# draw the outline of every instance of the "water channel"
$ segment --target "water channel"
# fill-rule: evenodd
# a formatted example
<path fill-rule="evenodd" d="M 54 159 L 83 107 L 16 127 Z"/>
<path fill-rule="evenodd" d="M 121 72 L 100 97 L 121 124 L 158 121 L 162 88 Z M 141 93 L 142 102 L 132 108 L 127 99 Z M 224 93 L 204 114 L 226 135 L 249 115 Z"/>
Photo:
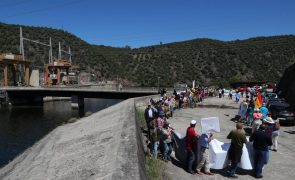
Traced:
<path fill-rule="evenodd" d="M 0 107 L 0 168 L 6 164 L 35 143 L 51 131 L 58 126 L 63 124 L 73 117 L 79 118 L 79 110 L 71 108 L 71 101 L 53 101 L 51 102 L 44 102 L 43 106 L 20 106 Z M 122 101 L 117 99 L 85 99 L 85 112 L 96 112 L 110 106 Z"/>

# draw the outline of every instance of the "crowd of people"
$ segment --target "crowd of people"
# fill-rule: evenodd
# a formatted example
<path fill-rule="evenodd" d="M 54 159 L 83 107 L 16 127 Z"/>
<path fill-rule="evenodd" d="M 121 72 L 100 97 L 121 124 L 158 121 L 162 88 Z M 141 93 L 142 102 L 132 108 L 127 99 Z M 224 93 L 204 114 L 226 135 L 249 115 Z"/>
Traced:
<path fill-rule="evenodd" d="M 269 150 L 277 151 L 277 142 L 279 134 L 280 125 L 278 121 L 274 121 L 268 114 L 268 109 L 265 103 L 262 103 L 263 96 L 258 91 L 254 93 L 245 93 L 246 97 L 245 99 L 241 101 L 238 114 L 236 129 L 231 131 L 226 138 L 231 139 L 230 149 L 228 151 L 228 156 L 231 163 L 227 172 L 228 178 L 237 178 L 236 173 L 237 166 L 241 159 L 244 144 L 248 142 L 245 133 L 243 129 L 243 125 L 248 126 L 252 129 L 249 141 L 253 142 L 254 156 L 254 176 L 257 178 L 263 178 L 262 172 L 263 166 L 268 163 L 269 157 Z M 220 91 L 215 90 L 211 91 L 204 88 L 202 89 L 188 89 L 184 92 L 178 93 L 174 92 L 172 96 L 167 96 L 164 92 L 159 101 L 155 102 L 152 98 L 149 102 L 144 114 L 148 131 L 148 140 L 151 154 L 154 158 L 158 158 L 158 151 L 162 155 L 162 159 L 166 162 L 171 161 L 170 157 L 172 150 L 172 145 L 173 141 L 172 134 L 174 128 L 170 126 L 169 118 L 172 117 L 175 109 L 190 107 L 194 107 L 192 104 L 202 101 L 207 96 L 209 96 L 209 92 L 218 93 L 214 95 L 221 97 L 224 97 L 222 90 Z M 209 144 L 213 138 L 213 134 L 208 132 L 209 133 L 198 134 L 195 130 L 196 124 L 196 120 L 192 120 L 189 127 L 187 128 L 186 137 L 187 167 L 187 171 L 192 174 L 196 173 L 200 175 L 204 174 L 213 175 L 209 166 Z M 244 96 L 237 92 L 235 94 L 236 98 L 235 101 L 239 103 L 241 97 Z M 197 161 L 197 148 L 199 145 L 199 161 Z M 232 100 L 232 93 L 230 92 L 228 96 Z M 202 174 L 201 169 L 204 169 Z"/>

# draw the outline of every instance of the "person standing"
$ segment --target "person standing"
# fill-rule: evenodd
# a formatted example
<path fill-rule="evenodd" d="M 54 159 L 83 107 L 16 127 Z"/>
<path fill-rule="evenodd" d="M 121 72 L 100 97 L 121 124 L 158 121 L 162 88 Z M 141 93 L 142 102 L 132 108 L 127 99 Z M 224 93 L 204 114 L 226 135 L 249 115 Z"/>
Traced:
<path fill-rule="evenodd" d="M 155 112 L 153 108 L 151 107 L 151 103 L 149 100 L 147 108 L 146 107 L 145 112 L 144 114 L 147 126 L 148 134 L 147 132 L 148 136 L 149 141 L 150 139 L 150 123 L 155 117 Z"/>
<path fill-rule="evenodd" d="M 197 174 L 198 174 L 202 175 L 201 170 L 202 167 L 205 166 L 204 168 L 205 174 L 210 175 L 214 175 L 214 174 L 210 172 L 209 161 L 209 144 L 213 138 L 213 134 L 211 133 L 203 133 L 200 138 L 199 140 L 200 152 L 201 159 L 198 165 L 197 166 L 196 170 Z"/>
<path fill-rule="evenodd" d="M 222 90 L 220 89 L 218 90 L 219 98 L 223 97 L 222 96 Z"/>
<path fill-rule="evenodd" d="M 190 123 L 190 127 L 187 128 L 186 135 L 186 140 L 187 158 L 187 171 L 192 174 L 194 174 L 193 169 L 193 164 L 196 158 L 196 151 L 197 141 L 200 136 L 195 131 L 196 124 L 196 120 L 192 120 Z"/>
<path fill-rule="evenodd" d="M 264 121 L 265 128 L 265 132 L 269 138 L 272 138 L 272 134 L 274 127 L 274 123 L 275 123 L 271 117 L 267 117 Z M 269 149 L 272 147 L 267 147 L 266 150 L 266 155 L 265 164 L 267 164 L 269 160 L 270 156 Z"/>
<path fill-rule="evenodd" d="M 260 114 L 260 109 L 256 108 L 257 109 L 254 109 L 253 117 L 252 128 L 252 135 L 257 129 L 258 131 L 259 126 L 263 123 L 262 122 L 261 120 L 263 116 L 261 112 Z"/>
<path fill-rule="evenodd" d="M 236 103 L 238 103 L 239 102 L 241 97 L 239 92 L 236 92 L 235 97 L 236 95 Z"/>
<path fill-rule="evenodd" d="M 151 140 L 150 150 L 154 158 L 157 159 L 158 149 L 159 144 L 160 136 L 157 129 L 157 120 L 155 117 L 155 119 L 151 121 L 149 127 L 150 125 L 150 142 Z"/>
<path fill-rule="evenodd" d="M 263 103 L 261 108 L 260 109 L 261 114 L 262 112 L 263 118 L 264 119 L 268 118 L 267 117 L 268 112 L 268 108 L 267 108 L 265 103 Z"/>
<path fill-rule="evenodd" d="M 170 156 L 172 152 L 172 137 L 171 139 L 172 130 L 173 129 L 169 128 L 169 123 L 166 122 L 163 127 L 162 130 L 162 138 L 164 149 L 164 154 L 163 159 L 165 162 L 170 161 L 171 161 Z"/>
<path fill-rule="evenodd" d="M 245 134 L 242 129 L 243 128 L 243 124 L 241 123 L 237 123 L 236 125 L 236 129 L 231 131 L 228 135 L 227 138 L 227 139 L 231 139 L 231 144 L 228 152 L 229 160 L 231 161 L 231 165 L 229 169 L 229 171 L 227 171 L 227 174 L 229 178 L 235 178 L 239 177 L 235 175 L 235 174 L 237 167 L 237 166 L 241 159 L 242 153 L 243 144 L 248 142 L 247 141 Z"/>
<path fill-rule="evenodd" d="M 253 140 L 253 147 L 255 152 L 254 159 L 254 173 L 256 178 L 263 178 L 262 171 L 263 167 L 265 163 L 266 155 L 266 148 L 267 150 L 268 146 L 272 146 L 272 142 L 270 137 L 264 132 L 265 128 L 264 124 L 259 127 L 259 130 L 254 132 L 250 137 L 250 141 L 252 142 Z"/>
<path fill-rule="evenodd" d="M 248 110 L 248 105 L 246 101 L 247 100 L 243 100 L 240 105 L 239 109 L 239 113 L 238 113 L 240 117 L 240 121 L 239 119 L 240 122 L 244 122 L 246 118 L 247 108 Z"/>

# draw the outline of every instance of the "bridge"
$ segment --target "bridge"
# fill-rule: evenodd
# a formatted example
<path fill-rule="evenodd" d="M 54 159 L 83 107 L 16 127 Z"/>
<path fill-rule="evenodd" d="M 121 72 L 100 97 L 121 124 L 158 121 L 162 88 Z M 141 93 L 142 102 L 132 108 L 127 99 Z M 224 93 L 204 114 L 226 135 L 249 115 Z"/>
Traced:
<path fill-rule="evenodd" d="M 12 105 L 22 105 L 27 104 L 34 105 L 43 103 L 43 97 L 47 96 L 66 97 L 72 97 L 72 102 L 77 103 L 79 108 L 84 106 L 84 98 L 95 98 L 118 99 L 126 99 L 136 97 L 146 96 L 151 95 L 158 94 L 158 89 L 156 88 L 127 87 L 120 90 L 118 88 L 109 86 L 74 86 L 66 87 L 68 86 L 60 87 L 56 87 L 53 86 L 49 87 L 0 87 L 0 91 L 7 91 L 9 99 Z"/>

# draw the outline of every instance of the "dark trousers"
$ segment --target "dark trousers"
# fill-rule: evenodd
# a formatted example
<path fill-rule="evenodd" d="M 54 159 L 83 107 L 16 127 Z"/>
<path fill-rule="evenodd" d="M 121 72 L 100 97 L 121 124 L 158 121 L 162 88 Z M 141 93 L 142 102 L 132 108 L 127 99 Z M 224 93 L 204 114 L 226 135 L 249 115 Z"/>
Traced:
<path fill-rule="evenodd" d="M 150 135 L 151 131 L 149 123 L 153 120 L 152 118 L 148 118 L 147 120 L 146 118 L 147 130 L 147 137 L 149 141 L 150 139 Z"/>
<path fill-rule="evenodd" d="M 190 172 L 192 172 L 192 168 L 194 167 L 192 167 L 196 158 L 195 153 L 191 150 L 187 150 L 187 170 Z"/>
<path fill-rule="evenodd" d="M 234 176 L 237 168 L 238 167 L 238 163 L 237 162 L 233 162 L 232 160 L 231 165 L 229 169 L 228 174 L 230 176 Z"/>
<path fill-rule="evenodd" d="M 255 149 L 255 159 L 254 164 L 255 162 L 254 167 L 254 172 L 255 176 L 258 176 L 262 175 L 262 169 L 265 163 L 266 153 L 266 151 Z"/>

